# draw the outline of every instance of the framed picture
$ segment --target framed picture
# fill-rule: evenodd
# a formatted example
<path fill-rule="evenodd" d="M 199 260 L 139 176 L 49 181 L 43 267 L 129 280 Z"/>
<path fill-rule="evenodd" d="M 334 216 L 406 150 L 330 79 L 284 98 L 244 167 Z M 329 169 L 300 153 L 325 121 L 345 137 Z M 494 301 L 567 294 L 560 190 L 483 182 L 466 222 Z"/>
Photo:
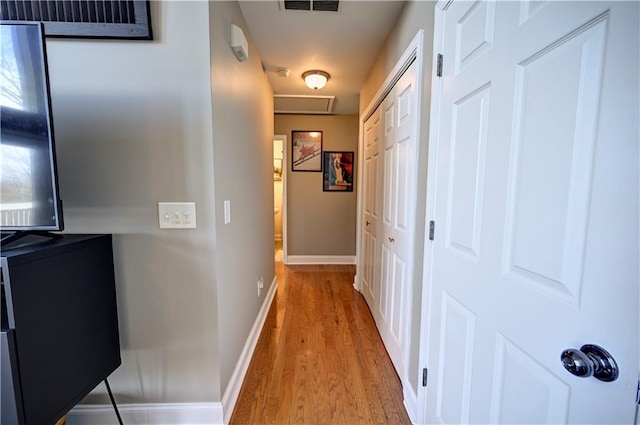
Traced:
<path fill-rule="evenodd" d="M 324 171 L 323 186 L 323 191 L 332 191 L 353 192 L 354 161 L 354 152 L 330 151 L 323 152 L 323 167 Z"/>
<path fill-rule="evenodd" d="M 292 133 L 292 171 L 298 171 L 321 172 L 322 168 L 321 156 L 322 152 L 322 131 L 294 131 Z"/>

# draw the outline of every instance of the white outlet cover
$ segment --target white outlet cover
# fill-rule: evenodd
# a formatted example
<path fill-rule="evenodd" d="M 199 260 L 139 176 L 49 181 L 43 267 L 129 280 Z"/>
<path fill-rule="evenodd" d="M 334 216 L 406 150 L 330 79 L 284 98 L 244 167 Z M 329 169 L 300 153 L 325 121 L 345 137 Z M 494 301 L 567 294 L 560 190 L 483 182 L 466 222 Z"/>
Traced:
<path fill-rule="evenodd" d="M 196 228 L 196 211 L 195 202 L 158 202 L 158 209 L 159 227 L 162 229 L 191 229 Z"/>

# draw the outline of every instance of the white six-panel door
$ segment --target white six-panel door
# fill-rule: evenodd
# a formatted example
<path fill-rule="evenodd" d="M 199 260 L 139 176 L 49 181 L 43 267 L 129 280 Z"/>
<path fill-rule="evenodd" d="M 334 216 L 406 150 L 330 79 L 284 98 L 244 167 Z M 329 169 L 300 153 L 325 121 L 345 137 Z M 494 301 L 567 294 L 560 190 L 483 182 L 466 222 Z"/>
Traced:
<path fill-rule="evenodd" d="M 639 200 L 638 67 L 639 57 L 638 2 L 603 3 L 589 2 L 479 2 L 455 1 L 441 14 L 444 66 L 437 101 L 438 129 L 431 151 L 435 156 L 429 178 L 435 178 L 435 199 L 430 208 L 436 223 L 436 239 L 425 246 L 432 256 L 426 267 L 430 292 L 428 364 L 430 375 L 427 391 L 426 422 L 435 423 L 633 423 L 639 362 Z M 619 363 L 620 376 L 614 383 L 577 377 L 565 370 L 559 358 L 563 350 L 589 343 L 605 347 Z"/>
<path fill-rule="evenodd" d="M 377 109 L 365 124 L 364 139 L 363 192 L 363 248 L 364 252 L 363 263 L 362 292 L 369 306 L 374 306 L 379 293 L 380 265 L 379 255 L 380 251 L 378 233 L 378 225 L 381 207 L 380 201 L 382 197 L 379 193 L 381 179 L 380 164 L 380 144 L 381 132 L 380 109 Z"/>
<path fill-rule="evenodd" d="M 406 358 L 408 343 L 409 302 L 411 289 L 413 226 L 415 214 L 415 180 L 417 108 L 416 68 L 415 62 L 404 73 L 371 117 L 365 122 L 364 149 L 363 245 L 364 257 L 363 293 L 369 305 L 386 348 L 400 376 L 406 376 Z"/>

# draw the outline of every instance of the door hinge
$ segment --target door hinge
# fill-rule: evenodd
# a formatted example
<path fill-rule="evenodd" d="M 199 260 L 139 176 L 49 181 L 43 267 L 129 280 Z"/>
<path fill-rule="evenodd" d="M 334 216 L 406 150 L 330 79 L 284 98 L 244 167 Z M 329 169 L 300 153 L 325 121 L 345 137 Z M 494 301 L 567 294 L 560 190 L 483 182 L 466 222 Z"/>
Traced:
<path fill-rule="evenodd" d="M 443 73 L 443 54 L 438 54 L 437 57 L 437 67 L 436 74 L 438 77 L 442 77 Z"/>
<path fill-rule="evenodd" d="M 422 379 L 422 386 L 425 387 L 427 386 L 428 373 L 428 369 L 427 368 L 423 368 Z"/>
<path fill-rule="evenodd" d="M 434 240 L 435 227 L 435 223 L 434 221 L 430 221 L 429 224 L 429 240 L 432 241 Z"/>

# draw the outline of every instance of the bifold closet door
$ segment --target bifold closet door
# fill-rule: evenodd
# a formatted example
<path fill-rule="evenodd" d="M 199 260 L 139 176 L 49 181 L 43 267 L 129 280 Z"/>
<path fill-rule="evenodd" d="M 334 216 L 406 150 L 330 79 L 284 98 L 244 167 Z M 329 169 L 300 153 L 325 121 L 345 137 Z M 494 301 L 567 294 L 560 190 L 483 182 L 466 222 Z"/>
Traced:
<path fill-rule="evenodd" d="M 381 180 L 380 158 L 379 147 L 382 134 L 381 130 L 380 109 L 379 107 L 365 124 L 364 146 L 363 187 L 363 249 L 364 253 L 362 287 L 362 292 L 372 311 L 380 291 L 380 265 L 379 256 L 380 250 L 378 234 L 378 228 L 382 197 L 379 193 Z"/>
<path fill-rule="evenodd" d="M 415 62 L 406 70 L 379 107 L 365 125 L 365 169 L 364 246 L 365 254 L 364 291 L 385 346 L 400 376 L 405 376 L 408 330 L 410 311 L 409 295 L 411 290 L 412 254 L 416 181 L 417 98 L 416 81 L 416 67 Z"/>

